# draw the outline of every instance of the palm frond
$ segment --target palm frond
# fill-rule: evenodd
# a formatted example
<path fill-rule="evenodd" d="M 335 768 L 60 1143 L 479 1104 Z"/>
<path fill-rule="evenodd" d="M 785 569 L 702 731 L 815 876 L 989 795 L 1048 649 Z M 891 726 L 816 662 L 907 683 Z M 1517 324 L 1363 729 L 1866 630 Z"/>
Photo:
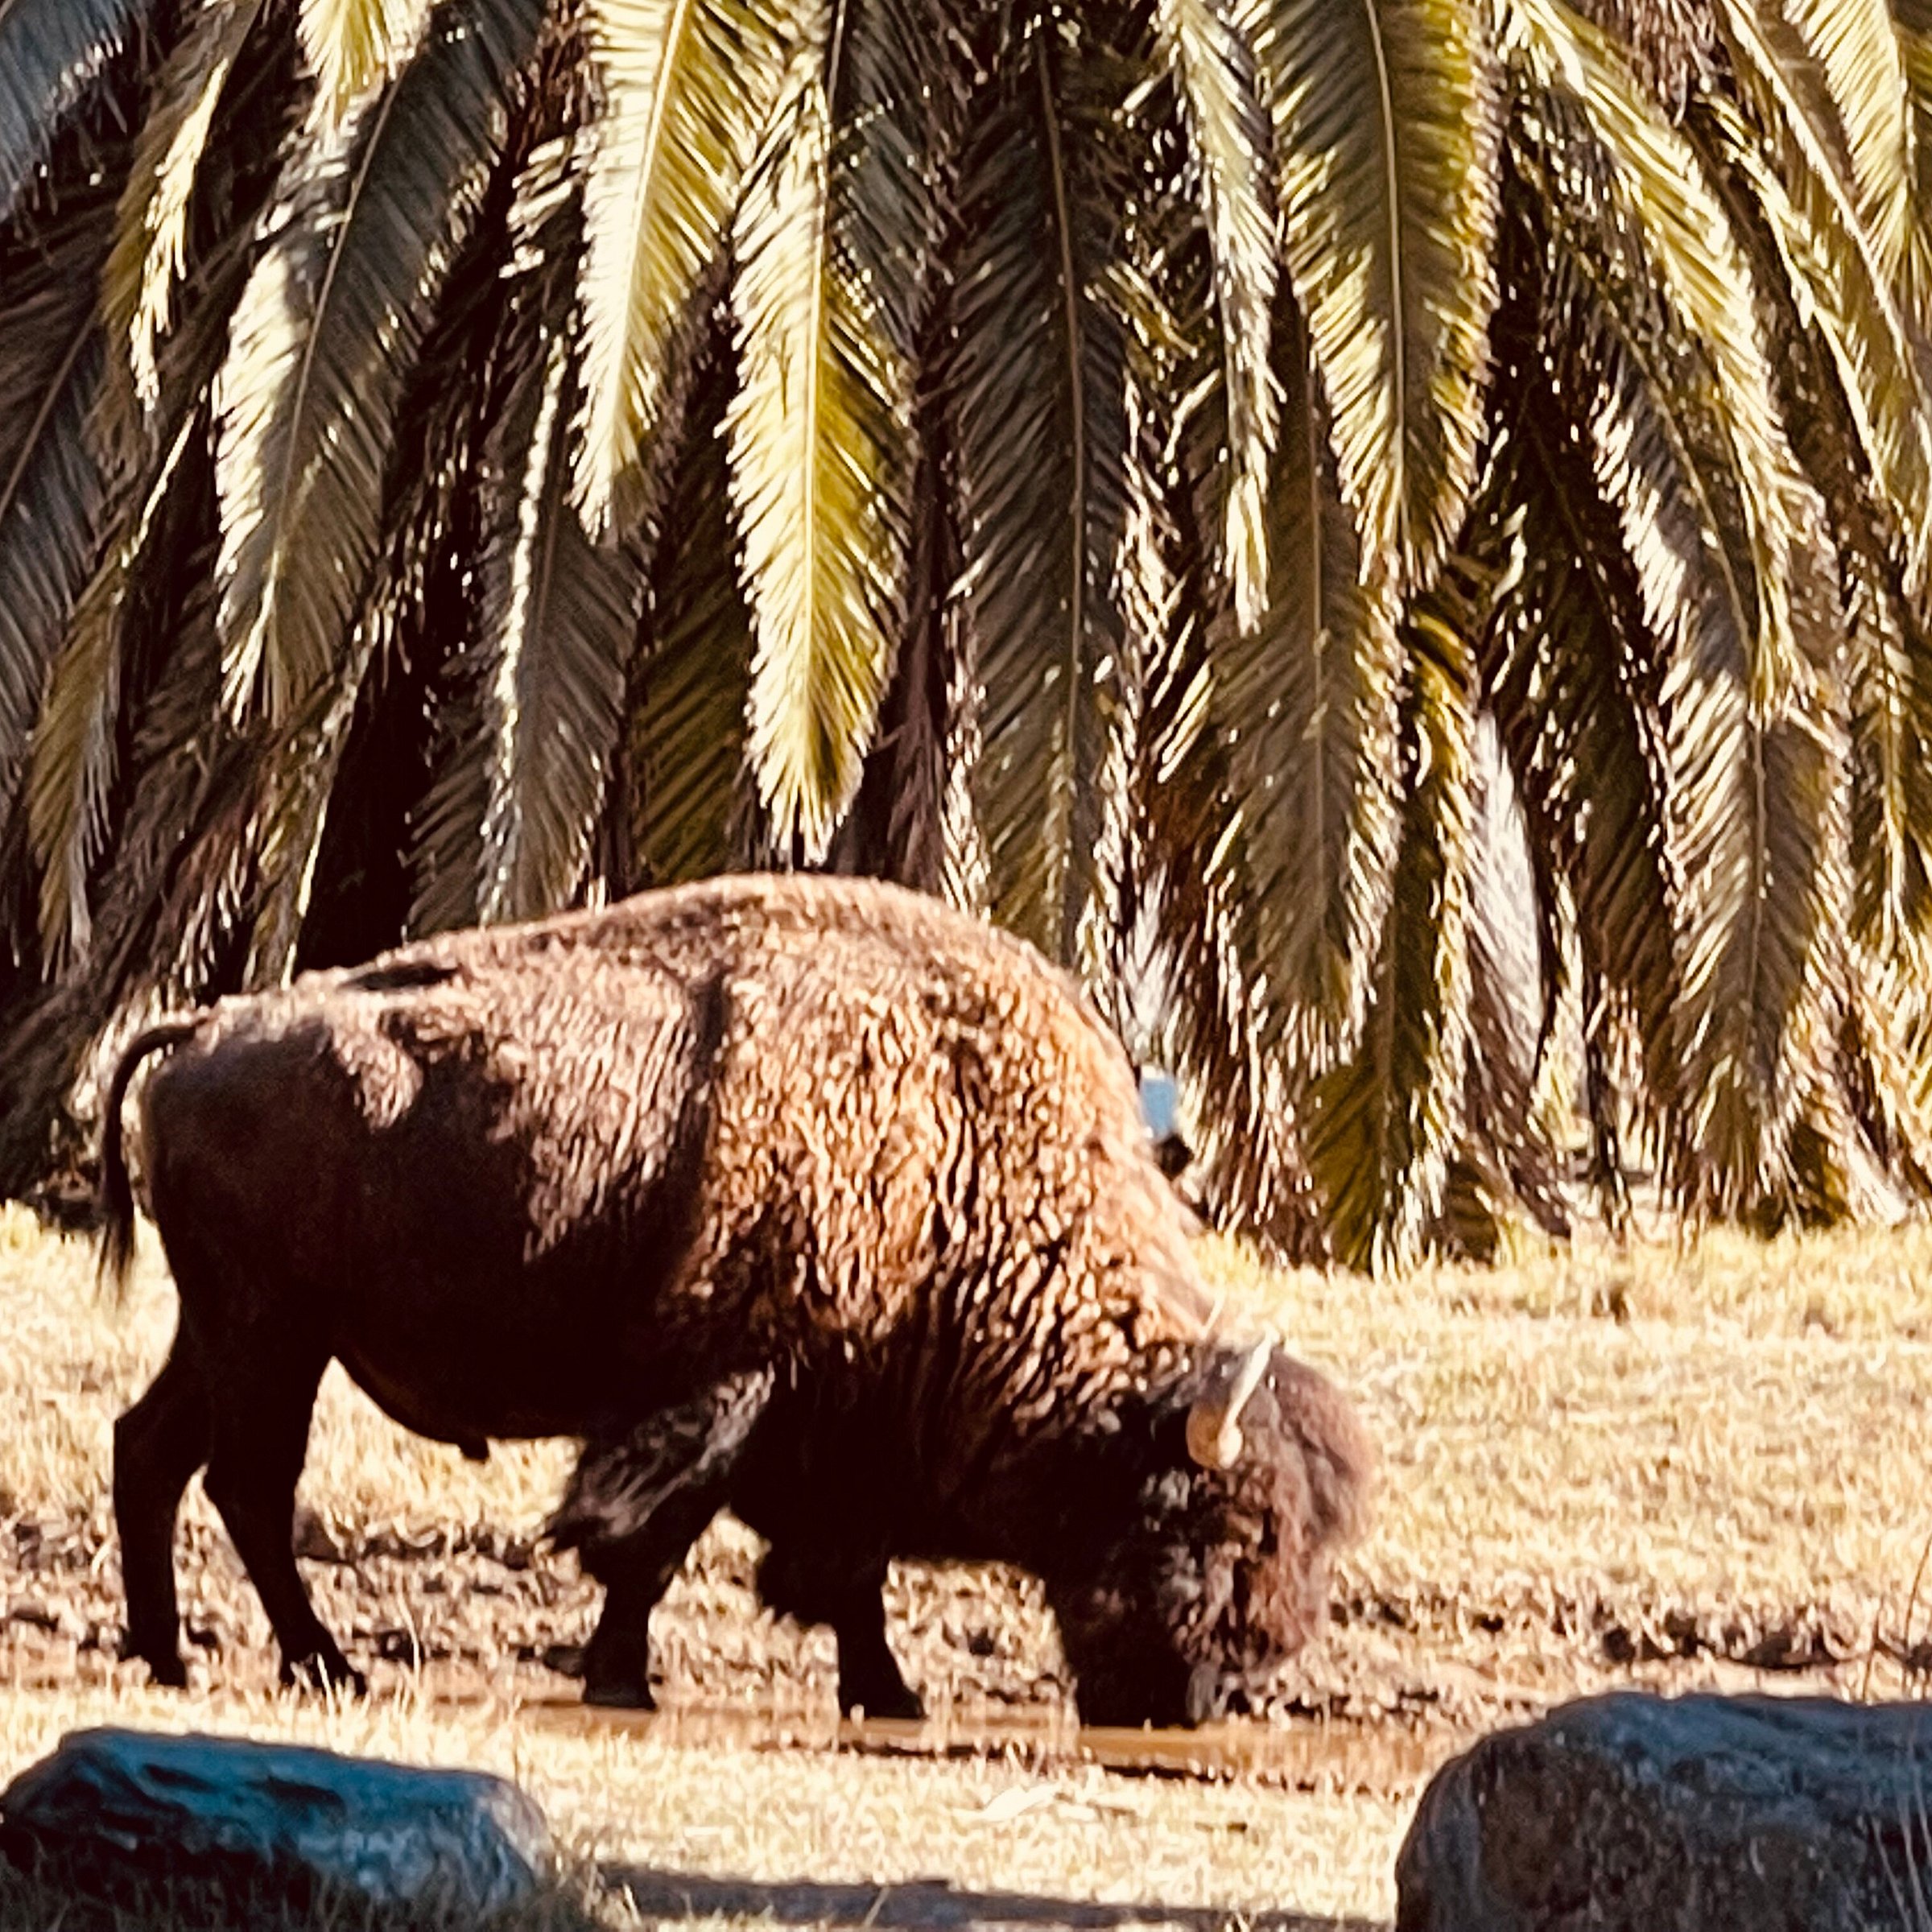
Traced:
<path fill-rule="evenodd" d="M 1578 11 L 1618 41 L 1633 71 L 1674 119 L 1681 115 L 1695 91 L 1709 83 L 1719 63 L 1720 44 L 1712 0 L 1578 0 Z"/>
<path fill-rule="evenodd" d="M 110 178 L 63 192 L 56 208 L 35 208 L 35 219 L 0 237 L 0 283 L 7 298 L 0 312 L 0 390 L 10 400 L 0 415 L 0 800 L 10 800 L 42 700 L 48 668 L 61 644 L 76 599 L 92 572 L 103 513 L 104 483 L 85 428 L 101 377 L 103 350 L 93 291 L 111 230 L 115 181 Z"/>
<path fill-rule="evenodd" d="M 972 116 L 972 134 L 963 161 L 959 226 L 965 242 L 953 271 L 955 344 L 947 375 L 951 440 L 957 457 L 966 649 L 980 696 L 973 788 L 994 916 L 1064 962 L 1074 958 L 1083 913 L 1103 890 L 1092 865 L 1100 844 L 1100 774 L 1115 710 L 1121 633 L 1114 574 L 1124 528 L 1124 329 L 1104 283 L 1128 195 L 1108 118 L 1118 93 L 1068 18 L 1038 20 L 1012 47 Z"/>
<path fill-rule="evenodd" d="M 85 98 L 115 54 L 144 27 L 151 10 L 151 0 L 0 0 L 0 223 L 10 218 L 23 190 L 33 181 L 72 110 Z"/>
<path fill-rule="evenodd" d="M 1913 254 L 1921 260 L 1932 248 L 1932 11 L 1915 0 L 1904 0 L 1893 10 L 1907 90 L 1912 147 L 1913 207 L 1918 229 Z M 1931 312 L 1932 291 L 1922 285 L 1906 288 L 1908 307 L 1922 318 Z"/>
<path fill-rule="evenodd" d="M 159 402 L 162 382 L 157 349 L 172 323 L 176 287 L 187 266 L 189 212 L 194 186 L 229 77 L 261 12 L 262 0 L 204 0 L 195 22 L 163 63 L 136 140 L 133 166 L 118 210 L 114 242 L 103 274 L 101 303 L 109 350 L 109 379 L 103 403 L 114 409 L 115 420 L 102 431 L 111 448 L 123 448 L 133 440 L 134 426 Z"/>
<path fill-rule="evenodd" d="M 1399 1267 L 1415 1260 L 1443 1203 L 1451 1160 L 1460 1134 L 1470 1020 L 1469 896 L 1473 850 L 1472 639 L 1483 625 L 1488 588 L 1480 572 L 1463 571 L 1459 567 L 1410 605 L 1402 627 L 1410 675 L 1401 723 L 1404 788 L 1400 849 L 1376 968 L 1369 1016 L 1357 1054 L 1311 1088 L 1303 1134 L 1309 1170 L 1324 1203 L 1329 1239 L 1336 1260 L 1362 1269 Z"/>
<path fill-rule="evenodd" d="M 436 0 L 300 0 L 297 19 L 305 64 L 318 82 L 318 109 L 328 123 L 340 123 L 352 106 L 372 85 L 392 76 L 417 42 Z"/>
<path fill-rule="evenodd" d="M 549 89 L 539 84 L 537 116 L 516 130 L 481 221 L 454 275 L 415 381 L 423 407 L 416 414 L 383 578 L 368 608 L 385 633 L 381 650 L 394 662 L 425 661 L 434 725 L 426 787 L 411 815 L 409 931 L 429 933 L 477 924 L 486 883 L 481 841 L 498 749 L 492 695 L 504 638 L 519 634 L 512 603 L 525 485 L 551 355 L 570 336 L 576 252 L 581 237 L 581 158 L 575 134 L 551 126 Z"/>
<path fill-rule="evenodd" d="M 478 915 L 484 923 L 531 916 L 568 902 L 583 880 L 621 727 L 628 657 L 638 628 L 639 580 L 620 557 L 588 542 L 569 500 L 568 394 L 572 376 L 569 336 L 559 329 L 510 399 L 495 440 L 501 452 L 493 465 L 514 492 L 497 562 L 486 551 L 484 567 L 506 579 L 491 598 L 502 617 L 485 645 L 489 669 L 487 720 L 489 737 Z"/>
<path fill-rule="evenodd" d="M 1803 85 L 1810 70 L 1790 71 L 1776 41 L 1747 12 L 1724 0 L 1735 64 L 1762 134 L 1720 100 L 1700 105 L 1699 119 L 1721 165 L 1736 174 L 1752 218 L 1761 225 L 1798 314 L 1818 333 L 1836 370 L 1856 453 L 1898 510 L 1909 580 L 1918 594 L 1932 560 L 1932 411 L 1914 328 L 1880 250 L 1884 237 L 1869 227 L 1856 202 L 1856 188 L 1831 142 L 1816 125 Z"/>
<path fill-rule="evenodd" d="M 1863 228 L 1872 236 L 1882 275 L 1893 289 L 1924 287 L 1923 242 L 1914 211 L 1913 139 L 1905 64 L 1889 0 L 1781 0 L 1779 12 L 1802 56 L 1814 65 L 1842 143 L 1853 204 Z"/>
<path fill-rule="evenodd" d="M 1327 439 L 1327 413 L 1291 301 L 1278 306 L 1276 365 L 1282 391 L 1282 432 L 1270 477 L 1269 594 L 1260 625 L 1248 633 L 1232 623 L 1214 627 L 1214 729 L 1228 748 L 1230 791 L 1240 810 L 1248 868 L 1243 889 L 1257 963 L 1269 991 L 1262 1039 L 1301 1078 L 1324 1070 L 1352 1051 L 1363 1021 L 1367 984 L 1381 933 L 1396 848 L 1395 741 L 1402 664 L 1390 597 L 1365 574 L 1356 526 L 1339 494 Z"/>
<path fill-rule="evenodd" d="M 1505 427 L 1488 485 L 1487 514 L 1506 526 L 1517 551 L 1483 643 L 1482 683 L 1528 828 L 1533 861 L 1571 892 L 1583 975 L 1631 1017 L 1642 1056 L 1642 1093 L 1651 1109 L 1669 1109 L 1678 1089 L 1674 1019 L 1678 989 L 1666 768 L 1660 736 L 1664 656 L 1653 630 L 1642 576 L 1591 450 L 1567 433 L 1571 423 L 1596 415 L 1597 335 L 1549 341 L 1536 277 L 1549 250 L 1545 233 L 1520 204 L 1507 227 L 1516 290 L 1497 318 L 1498 400 Z M 1593 1038 L 1610 1014 L 1594 1000 L 1583 1017 Z M 1560 273 L 1548 305 L 1563 316 L 1569 286 Z M 1655 555 L 1657 532 L 1644 530 L 1645 553 Z"/>
<path fill-rule="evenodd" d="M 1694 1135 L 1676 1181 L 1680 1195 L 1726 1213 L 1788 1189 L 1789 1133 L 1820 1087 L 1830 1043 L 1831 943 L 1843 916 L 1843 704 L 1827 673 L 1809 664 L 1775 711 L 1753 704 L 1743 667 L 1691 658 L 1674 663 L 1663 696 L 1674 850 L 1680 877 L 1684 980 L 1678 1019 Z"/>
<path fill-rule="evenodd" d="M 1270 336 L 1277 273 L 1277 218 L 1271 180 L 1272 130 L 1249 39 L 1219 0 L 1155 0 L 1154 25 L 1162 52 L 1172 72 L 1187 134 L 1190 175 L 1206 229 L 1223 351 L 1226 443 L 1219 536 L 1221 572 L 1231 588 L 1236 620 L 1245 630 L 1258 624 L 1267 595 L 1269 526 L 1265 508 L 1270 458 L 1278 429 L 1270 366 Z"/>
<path fill-rule="evenodd" d="M 1677 431 L 1678 454 L 1711 485 L 1724 482 L 1743 530 L 1744 555 L 1726 562 L 1746 642 L 1755 701 L 1773 704 L 1781 682 L 1797 673 L 1790 616 L 1790 533 L 1786 484 L 1793 465 L 1777 412 L 1745 262 L 1692 148 L 1640 88 L 1612 44 L 1559 0 L 1513 0 L 1503 38 L 1521 99 L 1511 130 L 1518 165 L 1534 178 L 1543 155 L 1542 186 L 1570 272 L 1593 291 L 1586 305 L 1594 312 L 1633 318 L 1646 341 L 1625 325 L 1625 339 L 1650 361 L 1637 372 L 1653 394 L 1673 394 L 1686 423 L 1694 414 L 1713 448 L 1699 455 Z M 1704 510 L 1705 525 L 1722 541 L 1733 513 L 1713 499 Z"/>
<path fill-rule="evenodd" d="M 398 80 L 366 103 L 337 134 L 313 122 L 291 159 L 273 229 L 238 306 L 221 382 L 218 477 L 223 518 L 221 574 L 227 704 L 238 716 L 260 696 L 271 719 L 286 717 L 327 679 L 341 650 L 373 558 L 396 405 L 436 296 L 506 137 L 509 92 L 532 47 L 544 11 L 540 0 L 453 0 L 437 11 L 427 40 Z"/>
<path fill-rule="evenodd" d="M 1919 936 L 1932 931 L 1932 637 L 1912 603 L 1892 592 L 1864 560 L 1854 555 L 1845 560 L 1852 631 L 1846 669 L 1851 738 L 1852 934 L 1855 942 L 1882 960 L 1907 956 Z"/>
<path fill-rule="evenodd" d="M 205 434 L 206 423 L 190 411 L 181 425 L 125 534 L 117 535 L 75 607 L 63 647 L 54 662 L 33 738 L 27 800 L 30 837 L 41 873 L 41 931 L 43 956 L 52 965 L 85 954 L 90 942 L 89 873 L 105 833 L 108 792 L 114 775 L 122 694 L 122 618 L 132 577 L 142 563 L 190 441 Z"/>
<path fill-rule="evenodd" d="M 722 370 L 708 369 L 694 398 L 687 435 L 667 497 L 666 521 L 652 563 L 650 618 L 633 705 L 626 763 L 637 786 L 631 801 L 631 844 L 649 884 L 675 883 L 742 866 L 751 856 L 755 793 L 748 776 L 746 716 L 750 678 L 752 624 L 735 572 L 723 417 L 728 388 Z"/>
<path fill-rule="evenodd" d="M 1393 559 L 1398 588 L 1426 584 L 1460 524 L 1474 480 L 1481 427 L 1487 324 L 1496 293 L 1489 266 L 1497 203 L 1498 93 L 1482 8 L 1463 0 L 1249 0 L 1244 10 L 1273 107 L 1286 264 L 1328 402 L 1342 491 L 1360 522 L 1365 554 Z"/>
<path fill-rule="evenodd" d="M 1208 545 L 1192 526 L 1187 499 L 1173 500 L 1161 487 L 1157 435 L 1150 450 L 1130 445 L 1130 567 L 1123 580 L 1137 652 L 1145 660 L 1133 739 L 1129 799 L 1138 835 L 1129 846 L 1121 923 L 1130 936 L 1151 931 L 1151 956 L 1145 968 L 1161 993 L 1157 1051 L 1179 1078 L 1203 1142 L 1197 1150 L 1204 1197 L 1283 1259 L 1325 1259 L 1327 1251 L 1301 1149 L 1299 1112 L 1280 1074 L 1257 1047 L 1252 999 L 1263 968 L 1245 946 L 1251 934 L 1241 821 L 1232 797 L 1225 741 L 1214 728 L 1212 670 L 1198 588 L 1209 576 Z M 1146 408 L 1135 384 L 1129 412 L 1140 426 Z"/>
<path fill-rule="evenodd" d="M 601 535 L 615 507 L 624 526 L 637 520 L 638 469 L 694 332 L 693 298 L 721 247 L 745 171 L 770 112 L 798 33 L 794 0 L 588 0 L 586 14 L 604 97 L 587 180 L 580 303 L 584 318 L 584 419 L 574 484 L 577 507 L 588 530 Z"/>
<path fill-rule="evenodd" d="M 1539 903 L 1538 869 L 1492 716 L 1477 717 L 1472 763 L 1473 831 L 1468 920 L 1469 1016 L 1459 1159 L 1451 1163 L 1450 1192 L 1479 1196 L 1491 1227 L 1519 1203 L 1546 1232 L 1559 1237 L 1570 1232 L 1555 1156 L 1537 1116 L 1538 1064 L 1554 1018 L 1546 1004 L 1559 974 L 1546 953 L 1554 910 Z"/>
<path fill-rule="evenodd" d="M 927 405 L 916 440 L 921 464 L 913 487 L 906 617 L 894 678 L 882 700 L 878 729 L 852 807 L 828 856 L 830 869 L 845 874 L 889 877 L 943 897 L 947 884 L 949 802 L 964 774 L 960 748 L 953 742 L 959 667 L 951 591 L 958 574 L 956 539 L 951 529 L 938 411 Z"/>
<path fill-rule="evenodd" d="M 361 625 L 345 653 L 321 683 L 310 689 L 275 745 L 259 760 L 255 774 L 258 797 L 246 847 L 261 886 L 242 980 L 249 989 L 284 986 L 291 977 L 315 888 L 317 864 L 328 814 L 341 801 L 336 785 L 366 675 L 374 657 L 374 629 Z"/>
<path fill-rule="evenodd" d="M 803 43 L 787 97 L 740 208 L 734 239 L 738 388 L 728 419 L 733 508 L 741 535 L 743 578 L 756 631 L 749 716 L 750 758 L 777 839 L 816 861 L 852 799 L 893 663 L 904 588 L 912 369 L 878 324 L 863 269 L 835 248 L 832 196 L 832 130 L 821 16 Z"/>
<path fill-rule="evenodd" d="M 828 184 L 832 248 L 867 297 L 869 320 L 889 361 L 912 371 L 939 367 L 938 256 L 946 233 L 950 180 L 959 149 L 970 56 L 957 15 L 940 0 L 879 0 L 860 7 L 844 0 L 839 23 L 840 60 L 828 81 L 836 125 Z M 851 810 L 828 858 L 835 869 L 890 877 L 939 890 L 946 870 L 948 781 L 962 775 L 947 754 L 957 663 L 948 594 L 959 568 L 947 485 L 944 416 L 927 386 L 893 431 L 881 493 L 901 503 L 906 545 L 898 658 Z"/>
<path fill-rule="evenodd" d="M 1641 103 L 1587 35 L 1565 63 L 1531 56 L 1546 85 L 1529 95 L 1512 134 L 1513 153 L 1552 224 L 1542 337 L 1564 347 L 1556 369 L 1562 419 L 1586 424 L 1596 493 L 1620 521 L 1645 630 L 1662 651 L 1657 732 L 1677 957 L 1671 1055 L 1680 1084 L 1669 1095 L 1670 1177 L 1682 1199 L 1731 1211 L 1782 1190 L 1791 1129 L 1814 1085 L 1823 1046 L 1823 939 L 1834 881 L 1834 692 L 1811 653 L 1832 649 L 1839 624 L 1831 609 L 1809 608 L 1823 535 L 1780 424 L 1742 257 L 1689 151 Z M 1546 190 L 1559 175 L 1567 191 L 1558 202 Z"/>

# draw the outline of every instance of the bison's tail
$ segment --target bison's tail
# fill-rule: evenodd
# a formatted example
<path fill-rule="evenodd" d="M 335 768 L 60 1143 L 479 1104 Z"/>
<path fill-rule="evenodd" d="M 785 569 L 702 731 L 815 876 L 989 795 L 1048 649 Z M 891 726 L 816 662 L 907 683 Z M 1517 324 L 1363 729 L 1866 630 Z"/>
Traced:
<path fill-rule="evenodd" d="M 99 1191 L 101 1228 L 99 1265 L 100 1278 L 117 1296 L 124 1290 L 134 1249 L 134 1205 L 124 1154 L 122 1116 L 127 1089 L 138 1066 L 149 1055 L 192 1038 L 202 1024 L 202 1015 L 164 1021 L 140 1033 L 124 1050 L 109 1081 L 104 1100 Z"/>

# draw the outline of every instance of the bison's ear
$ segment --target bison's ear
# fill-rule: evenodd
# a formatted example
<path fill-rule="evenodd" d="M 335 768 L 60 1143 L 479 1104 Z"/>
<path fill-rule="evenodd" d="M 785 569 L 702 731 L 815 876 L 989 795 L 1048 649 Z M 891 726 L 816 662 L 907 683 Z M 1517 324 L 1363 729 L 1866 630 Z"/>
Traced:
<path fill-rule="evenodd" d="M 1234 1467 L 1245 1446 L 1239 1422 L 1245 1406 L 1266 1375 L 1274 1352 L 1273 1342 L 1265 1340 L 1254 1344 L 1241 1359 L 1231 1377 L 1223 1383 L 1220 1376 L 1191 1406 L 1187 1422 L 1187 1443 L 1191 1457 L 1205 1468 L 1224 1471 Z"/>

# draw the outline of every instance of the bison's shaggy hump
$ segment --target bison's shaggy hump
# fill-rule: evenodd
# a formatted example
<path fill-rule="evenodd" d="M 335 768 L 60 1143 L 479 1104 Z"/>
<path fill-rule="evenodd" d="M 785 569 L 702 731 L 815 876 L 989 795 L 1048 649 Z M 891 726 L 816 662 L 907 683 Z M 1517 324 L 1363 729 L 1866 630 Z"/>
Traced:
<path fill-rule="evenodd" d="M 456 1057 L 476 1073 L 489 1134 L 522 1150 L 530 1165 L 526 1253 L 591 1237 L 666 1165 L 680 1135 L 700 1129 L 705 1141 L 698 1247 L 683 1274 L 708 1330 L 733 1306 L 758 1334 L 803 1344 L 808 1332 L 860 1348 L 892 1331 L 935 1268 L 972 1282 L 981 1323 L 1018 1350 L 1051 1328 L 1117 1373 L 1136 1347 L 1203 1333 L 1212 1315 L 1187 1253 L 1187 1222 L 1150 1154 L 1130 1064 L 1071 980 L 1019 941 L 920 894 L 873 881 L 755 877 L 708 881 L 532 925 L 451 935 L 398 950 L 368 968 L 305 977 L 285 992 L 220 1002 L 196 1042 L 204 1055 L 229 1040 L 287 1038 L 311 1028 L 378 1135 L 403 1125 L 431 1068 Z M 1008 1394 L 1034 1378 L 1009 1352 L 997 1371 Z M 1042 1381 L 1033 1393 L 1043 1404 L 1064 1395 Z"/>

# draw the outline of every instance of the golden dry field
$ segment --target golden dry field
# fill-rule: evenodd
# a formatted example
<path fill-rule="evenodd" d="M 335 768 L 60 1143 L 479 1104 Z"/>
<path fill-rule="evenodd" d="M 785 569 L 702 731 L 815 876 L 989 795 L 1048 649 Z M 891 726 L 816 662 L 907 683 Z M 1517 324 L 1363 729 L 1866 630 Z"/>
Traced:
<path fill-rule="evenodd" d="M 318 1606 L 373 1679 L 368 1702 L 333 1705 L 277 1694 L 266 1625 L 198 1489 L 186 1511 L 182 1577 L 198 1688 L 187 1698 L 152 1693 L 115 1657 L 120 1598 L 106 1496 L 111 1424 L 160 1360 L 174 1302 L 151 1236 L 124 1311 L 96 1298 L 89 1252 L 8 1210 L 0 1229 L 0 1774 L 11 1775 L 73 1726 L 109 1720 L 300 1739 L 423 1761 L 473 1764 L 517 1776 L 549 1813 L 574 1874 L 547 1918 L 875 1925 L 1386 1922 L 1394 1850 L 1429 1770 L 1476 1731 L 1619 1682 L 1897 1696 L 1932 1659 L 1932 1574 L 1913 1591 L 1932 1525 L 1932 1232 L 1579 1249 L 1491 1270 L 1431 1269 L 1393 1282 L 1262 1270 L 1229 1243 L 1203 1244 L 1208 1272 L 1242 1319 L 1265 1323 L 1354 1393 L 1383 1454 L 1376 1525 L 1340 1576 L 1334 1629 L 1282 1683 L 1272 1715 L 1197 1748 L 1208 1775 L 1122 1769 L 1117 1739 L 1093 1760 L 1072 1734 L 1051 1627 L 1022 1579 L 908 1568 L 894 1579 L 894 1641 L 936 1714 L 927 1732 L 836 1742 L 830 1636 L 773 1622 L 751 1598 L 752 1538 L 727 1521 L 708 1536 L 657 1621 L 667 1713 L 648 1721 L 579 1713 L 567 1669 L 594 1610 L 593 1592 L 535 1539 L 569 1459 L 566 1444 L 497 1449 L 484 1467 L 402 1434 L 332 1372 L 312 1435 L 301 1541 Z M 0 1925 L 31 1923 L 45 1901 L 0 1895 Z"/>

